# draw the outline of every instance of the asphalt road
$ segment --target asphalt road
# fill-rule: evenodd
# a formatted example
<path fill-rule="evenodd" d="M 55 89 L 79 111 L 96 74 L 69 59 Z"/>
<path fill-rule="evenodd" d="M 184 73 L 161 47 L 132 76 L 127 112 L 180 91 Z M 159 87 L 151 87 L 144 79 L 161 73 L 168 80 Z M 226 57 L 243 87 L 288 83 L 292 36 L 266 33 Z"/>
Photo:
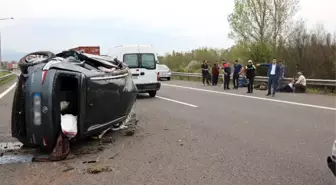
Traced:
<path fill-rule="evenodd" d="M 139 122 L 134 136 L 125 136 L 124 131 L 109 134 L 105 137 L 113 137 L 115 141 L 105 145 L 97 152 L 93 147 L 97 144 L 91 141 L 78 144 L 76 151 L 89 147 L 91 151 L 84 155 L 73 154 L 65 161 L 54 163 L 33 163 L 0 165 L 0 178 L 3 184 L 21 184 L 30 185 L 48 184 L 52 185 L 91 184 L 108 185 L 112 184 L 129 185 L 149 184 L 158 185 L 177 184 L 206 185 L 273 185 L 277 184 L 292 185 L 334 185 L 336 180 L 326 165 L 326 157 L 331 154 L 331 146 L 335 136 L 335 121 L 336 100 L 334 96 L 295 94 L 277 94 L 276 97 L 265 98 L 265 92 L 255 91 L 254 95 L 246 96 L 245 89 L 224 91 L 217 87 L 210 87 L 191 82 L 172 81 L 164 83 L 156 98 L 142 96 L 138 99 L 137 108 L 137 115 Z M 2 141 L 11 141 L 8 135 L 9 130 L 10 112 L 13 91 L 0 99 L 0 133 Z M 96 174 L 89 174 L 84 171 L 88 168 L 95 166 L 109 166 L 113 171 Z M 83 164 L 83 161 L 99 159 L 97 163 Z M 75 169 L 64 172 L 64 169 Z"/>

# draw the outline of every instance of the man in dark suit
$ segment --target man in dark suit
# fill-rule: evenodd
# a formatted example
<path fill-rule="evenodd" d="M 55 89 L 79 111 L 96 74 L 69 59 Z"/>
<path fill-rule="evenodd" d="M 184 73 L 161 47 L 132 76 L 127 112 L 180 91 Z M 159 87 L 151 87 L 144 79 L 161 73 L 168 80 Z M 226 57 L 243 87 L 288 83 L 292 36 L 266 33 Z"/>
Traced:
<path fill-rule="evenodd" d="M 275 57 L 272 61 L 272 63 L 264 64 L 257 64 L 257 66 L 263 66 L 268 67 L 268 70 L 267 75 L 269 79 L 268 80 L 268 92 L 266 96 L 268 96 L 272 94 L 273 98 L 275 95 L 275 93 L 277 89 L 277 85 L 280 77 L 281 76 L 280 71 L 281 73 L 280 65 L 277 64 L 277 61 Z M 271 90 L 272 88 L 272 92 Z"/>

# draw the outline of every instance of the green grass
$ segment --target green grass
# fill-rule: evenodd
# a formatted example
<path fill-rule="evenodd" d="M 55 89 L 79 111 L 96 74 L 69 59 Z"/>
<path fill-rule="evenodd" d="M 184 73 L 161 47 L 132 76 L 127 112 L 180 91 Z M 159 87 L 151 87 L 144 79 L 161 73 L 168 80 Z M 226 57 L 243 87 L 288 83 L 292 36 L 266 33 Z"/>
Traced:
<path fill-rule="evenodd" d="M 5 75 L 9 74 L 9 72 L 0 72 L 0 77 Z"/>
<path fill-rule="evenodd" d="M 14 75 L 12 75 L 9 77 L 3 80 L 0 80 L 0 86 L 4 85 L 12 81 L 17 78 L 17 76 L 13 74 Z"/>

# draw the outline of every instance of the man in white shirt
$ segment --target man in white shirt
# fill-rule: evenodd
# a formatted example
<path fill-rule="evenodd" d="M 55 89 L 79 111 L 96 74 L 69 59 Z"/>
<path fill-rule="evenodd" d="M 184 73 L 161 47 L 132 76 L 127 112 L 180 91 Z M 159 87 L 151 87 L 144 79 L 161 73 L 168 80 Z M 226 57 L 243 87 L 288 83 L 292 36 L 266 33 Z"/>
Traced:
<path fill-rule="evenodd" d="M 306 92 L 306 79 L 304 75 L 300 72 L 297 73 L 298 77 L 294 84 L 293 83 L 294 87 L 294 91 L 296 92 L 300 92 L 302 93 Z"/>

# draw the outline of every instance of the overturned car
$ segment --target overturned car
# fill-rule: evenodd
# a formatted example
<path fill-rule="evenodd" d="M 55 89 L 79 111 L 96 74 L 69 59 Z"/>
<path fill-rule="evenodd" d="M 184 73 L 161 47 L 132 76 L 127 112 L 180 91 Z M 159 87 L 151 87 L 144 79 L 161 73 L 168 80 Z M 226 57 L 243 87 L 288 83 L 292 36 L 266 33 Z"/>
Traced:
<path fill-rule="evenodd" d="M 85 137 L 98 135 L 108 129 L 121 127 L 135 115 L 134 111 L 136 99 L 137 89 L 133 82 L 128 66 L 118 60 L 103 56 L 92 55 L 78 52 L 73 50 L 68 50 L 57 54 L 42 51 L 31 53 L 23 57 L 18 64 L 21 71 L 15 92 L 12 109 L 12 136 L 16 138 L 26 146 L 39 148 L 45 152 L 51 153 L 60 139 L 81 139 Z"/>

